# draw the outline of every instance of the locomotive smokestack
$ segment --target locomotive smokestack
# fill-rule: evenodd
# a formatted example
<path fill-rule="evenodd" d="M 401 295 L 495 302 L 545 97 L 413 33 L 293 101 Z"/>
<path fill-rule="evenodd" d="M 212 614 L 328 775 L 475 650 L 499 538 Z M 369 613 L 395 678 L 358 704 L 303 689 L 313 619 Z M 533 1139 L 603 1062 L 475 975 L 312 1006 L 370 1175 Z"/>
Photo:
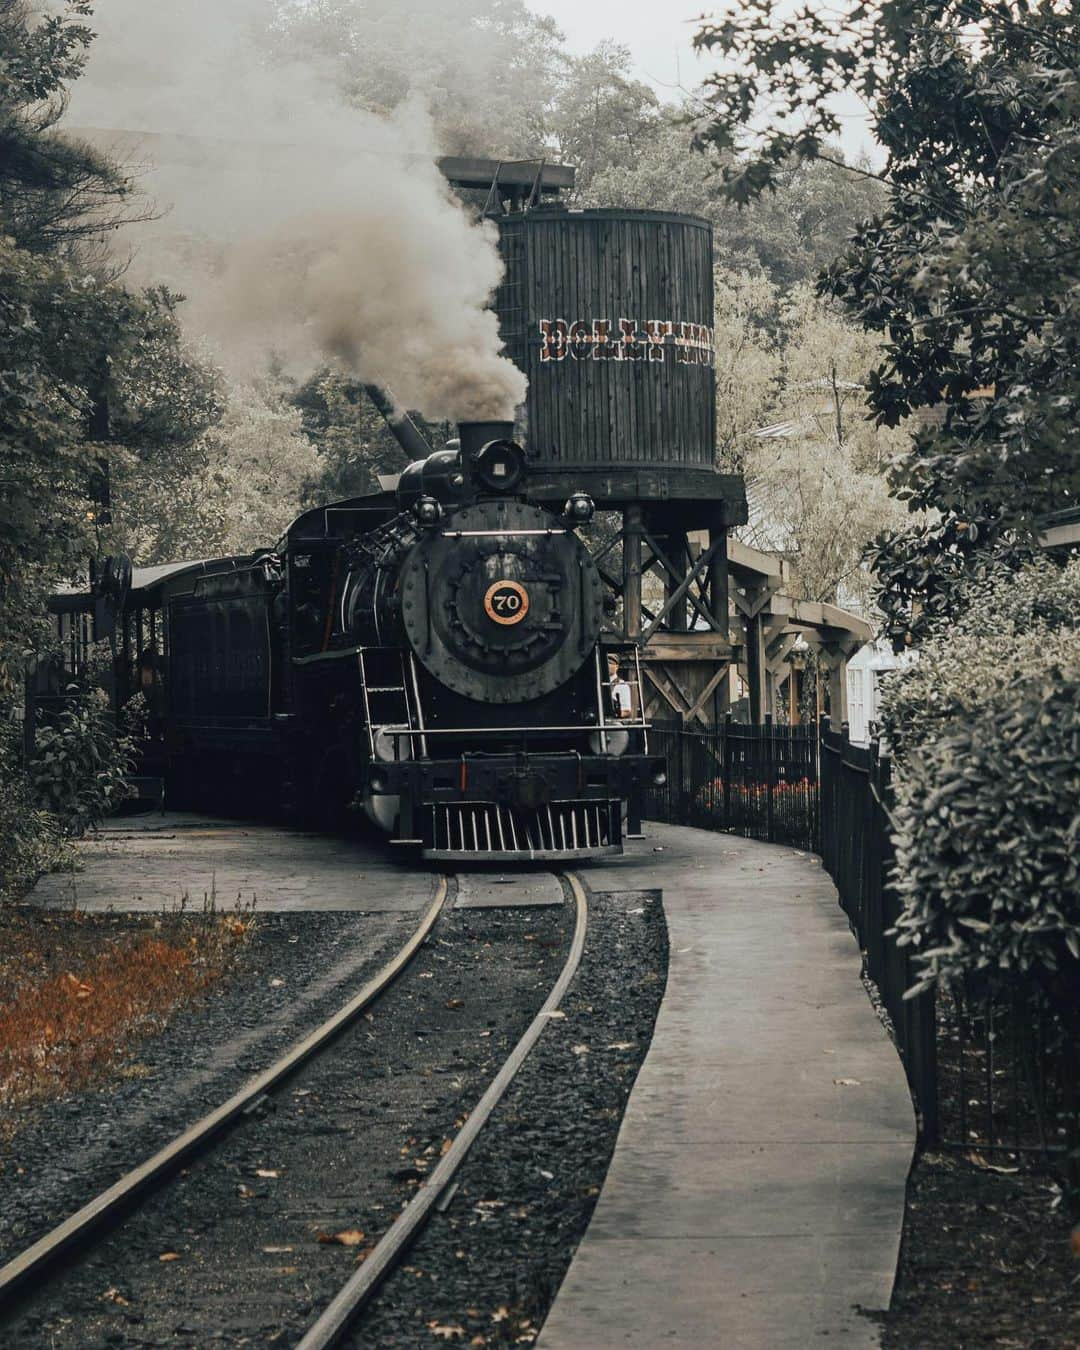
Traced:
<path fill-rule="evenodd" d="M 477 421 L 475 422 L 460 422 L 458 426 L 463 466 L 468 466 L 475 458 L 484 445 L 492 441 L 512 441 L 514 429 L 514 421 Z"/>
<path fill-rule="evenodd" d="M 521 447 L 512 440 L 514 425 L 512 421 L 459 422 L 460 454 L 462 472 L 467 495 L 499 495 L 515 493 L 520 489 L 526 475 L 525 455 Z"/>

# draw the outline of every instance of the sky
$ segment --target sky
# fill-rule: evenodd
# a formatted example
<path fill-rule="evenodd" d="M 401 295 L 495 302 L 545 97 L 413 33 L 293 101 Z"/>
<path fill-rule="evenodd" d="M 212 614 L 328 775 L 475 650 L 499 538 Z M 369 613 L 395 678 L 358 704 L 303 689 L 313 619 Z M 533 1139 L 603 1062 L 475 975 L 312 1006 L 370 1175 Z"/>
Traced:
<path fill-rule="evenodd" d="M 631 50 L 633 76 L 651 85 L 662 100 L 680 100 L 682 91 L 692 91 L 714 69 L 718 58 L 707 52 L 696 54 L 691 44 L 702 13 L 721 13 L 725 4 L 704 5 L 701 0 L 526 0 L 528 7 L 538 14 L 552 16 L 565 35 L 567 48 L 574 53 L 585 53 L 606 39 L 613 39 Z M 864 149 L 876 163 L 882 158 L 870 135 L 862 106 L 853 98 L 837 107 L 844 127 L 843 148 L 850 159 Z"/>
<path fill-rule="evenodd" d="M 660 97 L 677 98 L 680 84 L 688 91 L 700 82 L 710 69 L 710 58 L 693 52 L 692 41 L 697 26 L 693 21 L 704 12 L 701 0 L 615 0 L 525 0 L 534 13 L 552 16 L 566 36 L 568 48 L 576 53 L 588 51 L 604 39 L 614 39 L 631 50 L 634 76 L 653 85 Z"/>

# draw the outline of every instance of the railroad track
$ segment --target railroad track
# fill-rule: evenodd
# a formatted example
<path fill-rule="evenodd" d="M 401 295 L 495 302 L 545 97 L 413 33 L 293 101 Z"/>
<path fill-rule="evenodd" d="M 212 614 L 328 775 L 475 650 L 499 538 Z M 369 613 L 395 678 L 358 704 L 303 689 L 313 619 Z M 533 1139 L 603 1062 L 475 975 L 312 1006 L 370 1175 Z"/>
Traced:
<path fill-rule="evenodd" d="M 314 1058 L 394 984 L 429 937 L 453 893 L 448 877 L 440 877 L 434 898 L 406 943 L 352 999 L 239 1091 L 54 1228 L 0 1269 L 0 1311 L 60 1262 L 84 1252 L 136 1202 L 167 1183 L 178 1171 L 217 1141 L 233 1123 L 253 1109 L 303 1065 Z M 575 908 L 575 923 L 568 956 L 544 1003 L 454 1137 L 447 1152 L 366 1259 L 312 1323 L 297 1345 L 305 1350 L 334 1345 L 365 1306 L 385 1277 L 391 1272 L 445 1194 L 485 1124 L 563 998 L 579 964 L 585 940 L 588 913 L 585 888 L 574 874 L 565 874 Z"/>

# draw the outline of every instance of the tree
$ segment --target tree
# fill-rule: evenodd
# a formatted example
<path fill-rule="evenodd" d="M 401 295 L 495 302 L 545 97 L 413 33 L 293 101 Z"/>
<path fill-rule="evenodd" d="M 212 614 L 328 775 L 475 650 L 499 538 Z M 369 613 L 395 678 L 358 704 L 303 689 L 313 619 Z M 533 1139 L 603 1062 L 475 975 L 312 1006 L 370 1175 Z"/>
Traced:
<path fill-rule="evenodd" d="M 862 226 L 823 284 L 863 326 L 886 335 L 884 357 L 870 381 L 870 405 L 881 425 L 893 426 L 918 409 L 936 409 L 935 424 L 922 429 L 893 465 L 892 482 L 913 510 L 936 509 L 941 518 L 886 537 L 875 556 L 889 628 L 896 642 L 913 641 L 931 619 L 952 613 L 959 585 L 996 555 L 1020 561 L 1043 513 L 1074 502 L 1080 487 L 1080 449 L 1075 442 L 1080 372 L 1080 192 L 1077 82 L 1080 40 L 1070 6 L 1018 4 L 1008 0 L 880 0 L 831 15 L 809 6 L 786 18 L 775 0 L 754 0 L 738 13 L 703 26 L 696 41 L 725 55 L 725 68 L 708 81 L 709 112 L 698 122 L 697 143 L 721 157 L 724 195 L 744 203 L 775 187 L 788 164 L 832 159 L 826 146 L 839 127 L 833 99 L 843 89 L 861 96 L 888 159 L 880 175 L 888 193 L 885 209 Z"/>
<path fill-rule="evenodd" d="M 867 420 L 865 374 L 875 359 L 878 344 L 844 318 L 833 303 L 817 298 L 806 285 L 795 288 L 777 307 L 778 333 L 771 339 L 774 367 L 764 427 L 743 433 L 737 465 L 746 473 L 752 518 L 742 534 L 753 546 L 782 554 L 789 562 L 793 592 L 804 598 L 869 610 L 872 581 L 864 562 L 868 544 L 882 529 L 903 519 L 904 509 L 889 496 L 883 468 L 896 448 L 897 433 L 875 427 Z M 731 381 L 731 404 L 753 387 L 751 362 L 743 361 Z"/>
<path fill-rule="evenodd" d="M 158 452 L 160 465 L 187 445 L 193 422 L 200 430 L 215 414 L 212 377 L 184 353 L 172 312 L 173 299 L 159 293 L 131 294 L 101 264 L 100 237 L 122 218 L 130 219 L 131 184 L 115 167 L 86 147 L 63 137 L 55 127 L 66 104 L 66 85 L 80 73 L 92 34 L 85 22 L 90 6 L 78 0 L 44 16 L 17 0 L 0 0 L 0 782 L 0 892 L 23 883 L 56 854 L 51 844 L 62 825 L 36 810 L 12 728 L 22 691 L 22 675 L 36 655 L 48 653 L 53 637 L 47 611 L 47 598 L 63 581 L 86 583 L 88 558 L 114 547 L 118 537 L 100 506 L 104 461 L 113 456 L 146 463 Z M 68 785 L 75 796 L 94 785 L 78 781 L 81 771 L 73 760 Z M 105 409 L 112 409 L 115 441 L 110 441 Z M 80 761 L 91 777 L 100 770 Z M 163 517 L 175 504 L 162 502 Z"/>
<path fill-rule="evenodd" d="M 441 0 L 421 0 L 404 7 L 395 0 L 277 0 L 275 21 L 267 40 L 277 58 L 333 73 L 347 103 L 376 112 L 390 112 L 411 96 L 421 95 L 432 113 L 443 154 L 492 156 L 509 159 L 542 156 L 546 146 L 548 103 L 559 71 L 561 35 L 552 20 L 534 15 L 521 0 L 461 0 L 449 7 Z"/>
<path fill-rule="evenodd" d="M 838 150 L 835 162 L 795 160 L 779 168 L 773 192 L 761 195 L 741 208 L 726 200 L 717 187 L 725 155 L 715 151 L 695 152 L 689 122 L 695 105 L 688 103 L 684 107 L 663 110 L 636 140 L 633 156 L 622 155 L 601 166 L 585 183 L 583 204 L 675 211 L 706 217 L 712 225 L 718 262 L 729 269 L 763 271 L 774 284 L 783 288 L 814 278 L 844 247 L 859 221 L 880 207 L 883 195 L 880 184 L 847 169 Z"/>
<path fill-rule="evenodd" d="M 67 0 L 58 13 L 41 15 L 24 0 L 0 0 L 0 166 L 0 230 L 19 246 L 40 253 L 84 249 L 122 221 L 145 218 L 147 213 L 136 206 L 134 184 L 113 163 L 86 145 L 53 133 L 66 107 L 65 85 L 81 73 L 93 34 L 85 21 L 93 10 L 89 0 Z"/>
<path fill-rule="evenodd" d="M 222 544 L 226 552 L 245 552 L 275 544 L 289 524 L 307 504 L 307 496 L 322 467 L 316 446 L 304 431 L 301 411 L 289 400 L 292 390 L 270 375 L 256 385 L 234 386 L 229 393 L 227 413 L 208 439 L 218 452 L 211 455 L 210 474 L 215 483 L 223 517 Z"/>
<path fill-rule="evenodd" d="M 226 391 L 221 373 L 186 341 L 177 315 L 181 298 L 163 288 L 152 288 L 139 297 L 131 297 L 126 342 L 109 360 L 110 441 L 104 448 L 111 472 L 112 526 L 99 542 L 104 551 L 125 551 L 143 565 L 224 551 L 226 507 L 211 472 L 215 450 L 208 433 L 221 419 L 226 409 Z"/>
<path fill-rule="evenodd" d="M 613 42 L 604 42 L 582 57 L 564 57 L 549 116 L 550 133 L 559 158 L 576 167 L 576 194 L 585 198 L 596 175 L 629 168 L 648 145 L 660 119 L 658 99 L 648 85 L 630 78 L 630 50 Z"/>
<path fill-rule="evenodd" d="M 305 495 L 310 505 L 378 491 L 378 475 L 398 473 L 406 464 L 405 454 L 359 382 L 337 371 L 325 369 L 312 376 L 293 394 L 293 403 L 301 412 L 303 429 L 316 449 L 316 468 L 306 486 Z M 428 423 L 416 415 L 414 420 L 434 450 L 444 447 L 449 433 L 448 426 Z"/>

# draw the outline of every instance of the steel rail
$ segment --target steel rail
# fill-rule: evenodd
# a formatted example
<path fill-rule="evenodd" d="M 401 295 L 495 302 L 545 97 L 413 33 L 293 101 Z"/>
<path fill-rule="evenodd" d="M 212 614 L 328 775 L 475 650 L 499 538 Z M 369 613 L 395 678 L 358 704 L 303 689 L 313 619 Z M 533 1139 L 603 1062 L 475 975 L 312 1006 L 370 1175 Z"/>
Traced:
<path fill-rule="evenodd" d="M 567 960 L 547 999 L 467 1119 L 426 1184 L 407 1205 L 369 1255 L 299 1341 L 294 1350 L 323 1350 L 334 1345 L 429 1217 L 487 1121 L 556 1010 L 578 968 L 586 938 L 588 911 L 585 889 L 575 873 L 565 873 L 576 900 L 575 930 Z"/>
<path fill-rule="evenodd" d="M 346 1004 L 220 1106 L 208 1113 L 152 1156 L 125 1175 L 0 1269 L 0 1304 L 30 1276 L 37 1273 L 126 1206 L 136 1196 L 173 1173 L 182 1162 L 321 1049 L 364 1010 L 404 970 L 428 936 L 446 900 L 449 888 L 446 876 L 440 876 L 433 899 L 416 930 L 396 955 Z"/>

